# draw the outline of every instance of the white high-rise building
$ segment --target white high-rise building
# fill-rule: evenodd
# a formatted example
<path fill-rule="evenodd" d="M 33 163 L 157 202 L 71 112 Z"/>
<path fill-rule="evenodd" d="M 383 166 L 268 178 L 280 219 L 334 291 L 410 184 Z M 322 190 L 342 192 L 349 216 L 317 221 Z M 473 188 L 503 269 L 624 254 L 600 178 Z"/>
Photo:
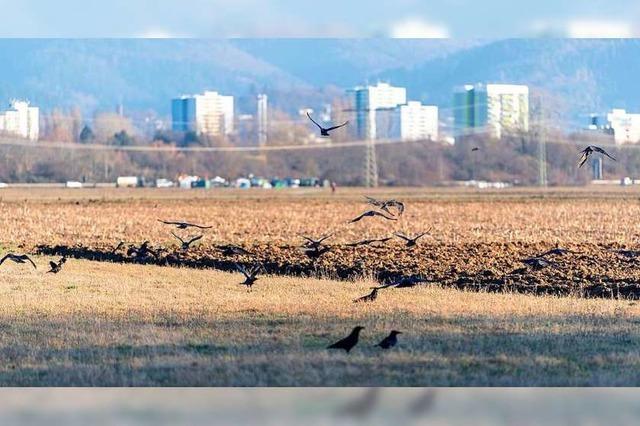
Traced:
<path fill-rule="evenodd" d="M 438 137 L 438 130 L 439 126 L 438 107 L 430 105 L 424 105 L 417 101 L 409 101 L 409 102 L 391 109 L 382 110 L 378 110 L 376 114 L 376 122 L 377 138 L 408 140 L 436 140 Z"/>
<path fill-rule="evenodd" d="M 529 131 L 529 91 L 528 86 L 507 84 L 477 84 L 475 85 L 466 85 L 457 89 L 454 95 L 454 113 L 456 130 L 459 134 L 479 132 L 488 134 L 499 139 L 505 131 Z"/>
<path fill-rule="evenodd" d="M 406 88 L 400 87 L 394 87 L 387 83 L 378 82 L 376 86 L 359 86 L 346 92 L 350 96 L 356 116 L 356 131 L 358 139 L 377 139 L 376 124 L 376 111 L 380 109 L 389 109 L 406 103 Z"/>
<path fill-rule="evenodd" d="M 258 145 L 262 146 L 266 145 L 267 141 L 268 129 L 268 98 L 266 94 L 259 94 L 257 97 L 257 127 Z"/>
<path fill-rule="evenodd" d="M 612 109 L 612 111 L 607 114 L 607 119 L 614 134 L 614 139 L 617 144 L 632 143 L 640 142 L 640 114 L 636 113 L 634 114 L 628 113 L 623 109 Z"/>
<path fill-rule="evenodd" d="M 39 139 L 39 108 L 30 106 L 29 101 L 12 100 L 9 109 L 0 113 L 0 133 L 4 133 L 8 135 L 23 137 L 34 141 Z"/>
<path fill-rule="evenodd" d="M 194 131 L 200 134 L 211 136 L 227 135 L 234 131 L 234 100 L 233 96 L 226 96 L 214 91 L 206 91 L 202 95 L 186 95 L 172 100 L 172 127 L 174 131 Z"/>

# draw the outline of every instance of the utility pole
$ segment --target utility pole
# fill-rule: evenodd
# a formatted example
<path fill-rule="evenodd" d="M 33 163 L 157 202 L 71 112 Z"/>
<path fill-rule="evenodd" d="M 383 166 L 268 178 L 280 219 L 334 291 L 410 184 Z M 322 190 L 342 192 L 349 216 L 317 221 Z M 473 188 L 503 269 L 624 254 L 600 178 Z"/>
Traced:
<path fill-rule="evenodd" d="M 540 97 L 538 104 L 538 127 L 537 131 L 538 135 L 538 183 L 540 187 L 546 188 L 548 183 L 547 179 L 546 142 L 546 135 L 543 117 L 544 117 L 542 100 Z"/>
<path fill-rule="evenodd" d="M 369 188 L 374 187 L 378 187 L 378 168 L 377 163 L 375 145 L 375 141 L 369 131 L 366 147 L 365 164 L 365 186 Z"/>

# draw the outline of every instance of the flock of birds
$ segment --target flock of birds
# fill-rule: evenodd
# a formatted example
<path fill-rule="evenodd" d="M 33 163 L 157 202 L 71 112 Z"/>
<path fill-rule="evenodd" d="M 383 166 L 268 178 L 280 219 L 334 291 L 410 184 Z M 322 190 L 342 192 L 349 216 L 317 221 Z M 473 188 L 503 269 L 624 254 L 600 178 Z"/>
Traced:
<path fill-rule="evenodd" d="M 366 196 L 366 204 L 372 207 L 347 222 L 353 224 L 367 218 L 379 217 L 388 221 L 397 221 L 405 211 L 405 203 L 394 199 L 381 200 Z M 391 288 L 411 288 L 426 282 L 426 278 L 419 276 L 403 276 L 396 280 L 371 288 L 372 292 L 354 300 L 353 303 L 364 303 L 376 301 L 380 290 Z M 301 235 L 305 242 L 301 247 L 307 257 L 315 261 L 332 249 L 324 243 L 334 235 L 330 234 L 317 238 Z M 561 256 L 572 252 L 567 249 L 558 247 L 534 257 L 522 260 L 525 265 L 535 270 L 557 266 L 548 256 Z M 247 287 L 247 291 L 251 291 L 253 286 L 259 279 L 258 274 L 264 271 L 263 265 L 255 265 L 248 268 L 236 263 L 236 270 L 244 276 L 244 280 L 240 284 Z M 339 349 L 348 353 L 357 345 L 363 326 L 355 326 L 348 336 L 328 346 L 327 349 Z M 149 242 L 145 241 L 139 247 L 131 246 L 126 253 L 130 256 L 143 257 L 151 255 L 157 258 L 159 253 L 150 247 Z M 590 145 L 580 152 L 581 156 L 577 167 L 582 167 L 593 153 L 599 153 L 615 161 L 613 157 L 600 147 Z M 158 220 L 162 223 L 174 227 L 178 230 L 186 230 L 192 228 L 202 230 L 209 229 L 213 226 L 202 225 L 181 221 Z M 171 235 L 179 241 L 181 251 L 188 251 L 194 243 L 204 238 L 203 234 L 185 237 L 179 235 L 172 231 Z M 27 254 L 7 253 L 0 261 L 0 265 L 8 260 L 20 264 L 30 263 L 37 270 L 36 264 Z M 392 235 L 403 240 L 407 249 L 417 246 L 419 239 L 429 234 L 430 230 L 411 236 L 397 232 Z M 391 330 L 388 336 L 374 346 L 386 350 L 396 346 L 401 331 Z M 246 255 L 250 254 L 246 249 L 233 245 L 222 245 L 217 247 L 226 255 Z M 378 243 L 385 243 L 394 237 L 374 238 L 345 244 L 350 247 L 356 247 Z M 60 272 L 67 259 L 63 257 L 56 262 L 50 260 L 48 273 L 56 274 Z M 321 136 L 329 136 L 329 132 L 349 124 L 346 122 L 337 126 L 325 128 L 320 125 L 307 113 L 308 117 L 320 130 Z M 640 256 L 640 252 L 632 253 L 628 250 L 620 250 L 620 254 L 627 256 Z M 124 245 L 122 241 L 114 249 L 113 254 Z M 480 148 L 474 147 L 471 151 L 478 151 Z"/>

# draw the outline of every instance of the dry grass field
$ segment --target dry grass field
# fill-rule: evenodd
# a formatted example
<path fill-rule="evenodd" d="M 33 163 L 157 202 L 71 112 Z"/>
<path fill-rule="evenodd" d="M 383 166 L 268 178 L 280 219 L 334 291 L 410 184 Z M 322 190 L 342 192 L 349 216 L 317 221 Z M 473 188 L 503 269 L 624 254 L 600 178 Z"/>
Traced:
<path fill-rule="evenodd" d="M 373 217 L 351 225 L 346 222 L 364 210 L 363 190 L 341 190 L 335 197 L 323 191 L 226 191 L 6 190 L 0 202 L 3 250 L 73 255 L 58 275 L 45 274 L 48 255 L 33 256 L 40 268 L 10 263 L 0 265 L 0 354 L 0 385 L 176 386 L 333 385 L 464 386 L 637 385 L 640 381 L 640 302 L 634 302 L 640 275 L 635 259 L 618 255 L 613 248 L 637 248 L 638 189 L 633 188 L 591 192 L 587 189 L 538 192 L 516 191 L 482 193 L 464 190 L 414 190 L 374 191 L 373 196 L 400 198 L 408 204 L 404 216 L 392 223 Z M 383 289 L 374 303 L 354 304 L 351 300 L 368 292 L 385 271 L 423 274 L 428 282 L 413 289 Z M 198 246 L 181 254 L 169 230 L 157 218 L 186 220 L 213 225 Z M 521 260 L 557 244 L 576 250 L 550 270 L 514 272 Z M 406 248 L 396 239 L 379 248 L 347 248 L 344 243 L 399 232 L 414 233 L 431 228 L 431 233 L 415 248 Z M 314 263 L 300 252 L 300 232 L 317 235 L 333 232 L 332 251 Z M 235 262 L 267 264 L 269 274 L 261 278 L 250 293 L 240 285 L 241 274 L 224 272 Z M 164 253 L 159 259 L 131 259 L 125 252 L 109 253 L 120 240 L 137 245 L 146 240 Z M 346 335 L 354 325 L 365 325 L 360 344 L 348 355 L 324 350 L 328 344 Z M 373 346 L 392 329 L 403 330 L 398 347 L 383 353 Z M 216 244 L 242 244 L 252 255 L 224 256 Z M 86 261 L 89 257 L 113 262 Z"/>

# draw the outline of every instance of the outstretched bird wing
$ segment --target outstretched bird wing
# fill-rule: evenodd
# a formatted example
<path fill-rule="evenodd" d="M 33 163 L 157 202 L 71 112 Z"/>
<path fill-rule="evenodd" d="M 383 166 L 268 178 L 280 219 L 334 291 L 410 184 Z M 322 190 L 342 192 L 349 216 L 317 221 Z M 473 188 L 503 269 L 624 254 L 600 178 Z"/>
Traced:
<path fill-rule="evenodd" d="M 189 245 L 203 238 L 203 235 L 198 235 L 200 236 L 197 236 L 188 241 L 187 245 L 188 244 Z"/>
<path fill-rule="evenodd" d="M 31 258 L 26 255 L 24 255 L 23 258 L 24 259 L 28 261 L 33 265 L 34 269 L 37 269 L 36 265 L 32 260 Z"/>
<path fill-rule="evenodd" d="M 54 263 L 56 262 L 50 261 L 49 264 L 52 270 L 53 269 L 54 269 L 58 267 L 58 264 Z"/>
<path fill-rule="evenodd" d="M 186 223 L 187 226 L 189 226 L 201 229 L 209 229 L 213 227 L 214 226 L 206 226 L 195 224 Z"/>
<path fill-rule="evenodd" d="M 181 222 L 171 221 L 167 221 L 158 219 L 158 221 L 164 224 L 171 225 L 180 225 L 183 223 Z"/>
<path fill-rule="evenodd" d="M 350 223 L 354 223 L 359 221 L 363 218 L 371 213 L 370 211 L 367 211 L 358 216 L 350 221 Z"/>
<path fill-rule="evenodd" d="M 185 242 L 182 238 L 177 235 L 172 231 L 171 230 L 171 234 L 182 243 L 184 244 Z"/>
<path fill-rule="evenodd" d="M 589 156 L 590 155 L 585 152 L 584 151 L 579 161 L 579 168 L 583 166 L 587 160 Z"/>
<path fill-rule="evenodd" d="M 393 234 L 394 235 L 408 242 L 412 241 L 412 239 L 408 237 L 401 233 L 397 232 Z"/>
<path fill-rule="evenodd" d="M 603 149 L 599 147 L 594 147 L 593 149 L 598 152 L 608 157 L 614 161 L 618 161 L 616 159 L 609 154 Z"/>
<path fill-rule="evenodd" d="M 250 276 L 247 272 L 245 268 L 242 266 L 238 264 L 236 264 L 236 270 L 241 273 L 248 279 Z"/>
<path fill-rule="evenodd" d="M 348 123 L 348 121 L 346 121 L 346 122 L 340 125 L 335 126 L 327 128 L 326 130 L 327 132 L 330 131 L 346 126 Z"/>
<path fill-rule="evenodd" d="M 5 260 L 11 256 L 11 254 L 9 254 L 5 255 L 1 260 L 0 258 L 0 266 L 3 262 L 4 263 Z"/>
<path fill-rule="evenodd" d="M 310 115 L 307 111 L 307 114 L 306 114 L 311 121 L 320 129 L 323 130 L 323 127 L 318 124 Z"/>

